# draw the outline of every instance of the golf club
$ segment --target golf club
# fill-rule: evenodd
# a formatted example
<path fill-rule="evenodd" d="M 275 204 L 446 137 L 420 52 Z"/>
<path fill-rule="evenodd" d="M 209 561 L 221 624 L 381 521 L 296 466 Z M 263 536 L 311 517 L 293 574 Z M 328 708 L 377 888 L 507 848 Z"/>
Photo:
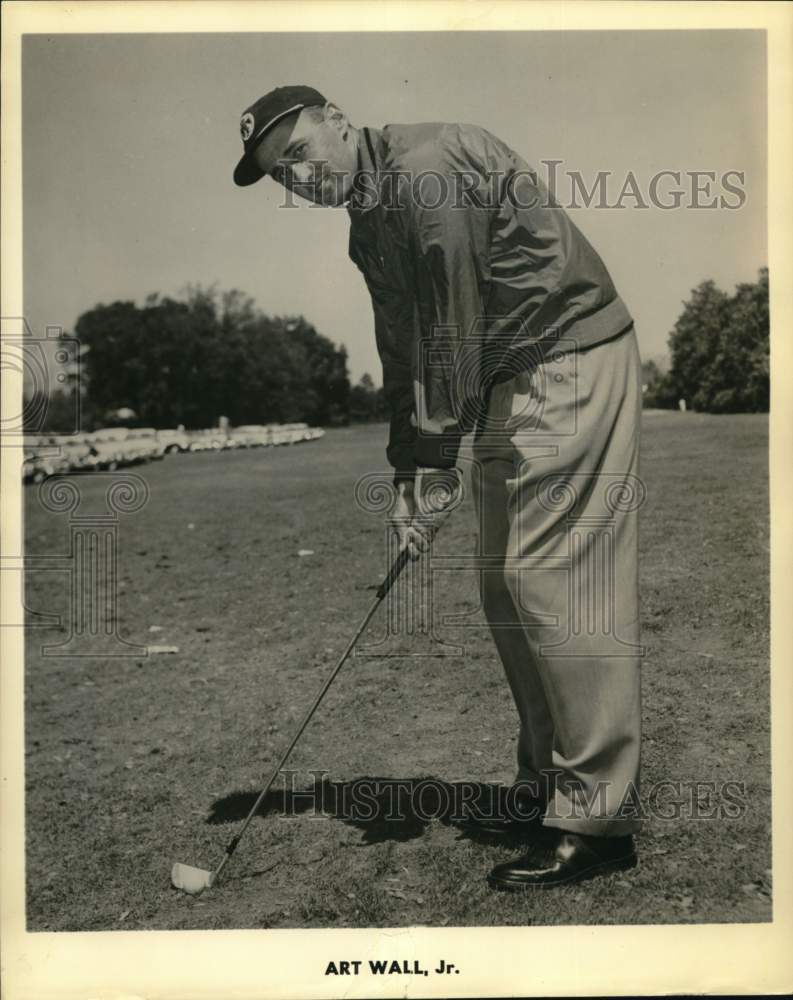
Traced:
<path fill-rule="evenodd" d="M 329 676 L 322 686 L 296 732 L 248 814 L 240 830 L 230 841 L 221 860 L 213 872 L 177 862 L 172 866 L 171 879 L 173 887 L 194 895 L 213 885 L 235 851 L 246 830 L 326 693 L 377 609 L 410 559 L 409 548 L 404 548 L 397 557 L 383 582 L 377 590 L 375 600 L 370 609 Z"/>

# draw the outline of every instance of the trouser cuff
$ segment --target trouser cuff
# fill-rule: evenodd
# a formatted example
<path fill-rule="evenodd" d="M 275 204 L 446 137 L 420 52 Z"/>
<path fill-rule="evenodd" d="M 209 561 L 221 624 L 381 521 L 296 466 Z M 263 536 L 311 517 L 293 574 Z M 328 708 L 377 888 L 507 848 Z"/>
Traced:
<path fill-rule="evenodd" d="M 632 810 L 616 808 L 606 800 L 588 802 L 585 798 L 573 798 L 566 796 L 558 787 L 550 801 L 542 822 L 546 826 L 589 836 L 612 837 L 631 835 L 637 833 L 641 828 L 641 821 Z"/>

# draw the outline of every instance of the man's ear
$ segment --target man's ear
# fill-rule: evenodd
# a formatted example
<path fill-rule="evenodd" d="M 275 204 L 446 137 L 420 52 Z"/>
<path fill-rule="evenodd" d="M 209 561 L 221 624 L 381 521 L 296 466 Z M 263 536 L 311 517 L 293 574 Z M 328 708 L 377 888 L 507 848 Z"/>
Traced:
<path fill-rule="evenodd" d="M 325 121 L 333 126 L 344 134 L 349 127 L 349 122 L 345 112 L 330 102 L 327 102 L 323 109 Z"/>

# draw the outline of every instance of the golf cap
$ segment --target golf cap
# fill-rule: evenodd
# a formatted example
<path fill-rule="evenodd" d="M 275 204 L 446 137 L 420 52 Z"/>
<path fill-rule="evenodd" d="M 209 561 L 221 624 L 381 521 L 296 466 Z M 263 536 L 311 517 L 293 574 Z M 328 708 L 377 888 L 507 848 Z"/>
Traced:
<path fill-rule="evenodd" d="M 259 180 L 279 158 L 287 146 L 299 113 L 304 107 L 323 106 L 328 102 L 319 92 L 308 86 L 299 85 L 276 88 L 262 97 L 244 111 L 240 120 L 240 131 L 245 151 L 234 172 L 234 182 L 239 186 L 248 186 Z M 265 170 L 253 159 L 253 154 L 259 147 L 263 147 Z"/>

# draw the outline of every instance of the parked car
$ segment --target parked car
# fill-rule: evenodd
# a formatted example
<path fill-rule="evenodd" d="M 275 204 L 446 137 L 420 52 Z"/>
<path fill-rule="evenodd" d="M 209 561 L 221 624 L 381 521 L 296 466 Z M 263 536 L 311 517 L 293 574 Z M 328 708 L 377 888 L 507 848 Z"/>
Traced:
<path fill-rule="evenodd" d="M 189 452 L 191 441 L 187 432 L 183 430 L 174 429 L 156 430 L 156 435 L 160 443 L 163 445 L 165 454 Z"/>
<path fill-rule="evenodd" d="M 158 432 L 153 428 L 131 428 L 128 432 L 124 442 L 125 448 L 132 448 L 136 453 L 140 450 L 145 450 L 147 458 L 155 460 L 163 459 L 165 452 L 165 446 L 158 436 Z"/>
<path fill-rule="evenodd" d="M 278 424 L 276 429 L 278 437 L 277 443 L 286 444 L 293 444 L 302 438 L 302 434 L 307 428 L 306 423 L 288 423 L 279 425 Z"/>
<path fill-rule="evenodd" d="M 235 443 L 237 447 L 259 447 L 271 444 L 271 431 L 269 427 L 261 425 L 243 425 L 232 429 L 231 438 Z"/>
<path fill-rule="evenodd" d="M 117 428 L 103 428 L 95 431 L 88 435 L 87 439 L 96 451 L 97 467 L 104 470 L 113 471 L 125 464 L 129 464 L 121 447 L 121 437 Z"/>
<path fill-rule="evenodd" d="M 231 433 L 220 427 L 192 431 L 145 428 L 111 427 L 98 429 L 88 434 L 68 435 L 33 435 L 26 438 L 23 465 L 23 480 L 39 482 L 50 475 L 97 470 L 113 471 L 124 466 L 161 458 L 168 452 L 195 452 L 291 444 L 321 438 L 325 432 L 322 428 L 312 428 L 303 422 L 290 424 L 244 425 L 233 429 Z"/>
<path fill-rule="evenodd" d="M 64 454 L 55 437 L 48 435 L 39 435 L 27 438 L 24 452 L 23 471 L 23 480 L 38 483 L 50 476 L 58 474 L 67 474 L 71 469 L 69 459 Z"/>
<path fill-rule="evenodd" d="M 71 471 L 78 472 L 95 470 L 98 466 L 98 454 L 86 434 L 71 436 L 55 436 L 51 439 L 59 446 L 62 456 L 68 461 Z"/>
<path fill-rule="evenodd" d="M 215 428 L 212 429 L 192 431 L 190 435 L 190 450 L 194 452 L 212 450 L 218 451 L 222 450 L 226 447 L 227 435 Z"/>
<path fill-rule="evenodd" d="M 141 463 L 162 455 L 161 446 L 153 429 L 132 429 L 125 427 L 115 427 L 111 428 L 100 428 L 89 437 L 100 452 L 105 468 L 111 469 Z"/>

